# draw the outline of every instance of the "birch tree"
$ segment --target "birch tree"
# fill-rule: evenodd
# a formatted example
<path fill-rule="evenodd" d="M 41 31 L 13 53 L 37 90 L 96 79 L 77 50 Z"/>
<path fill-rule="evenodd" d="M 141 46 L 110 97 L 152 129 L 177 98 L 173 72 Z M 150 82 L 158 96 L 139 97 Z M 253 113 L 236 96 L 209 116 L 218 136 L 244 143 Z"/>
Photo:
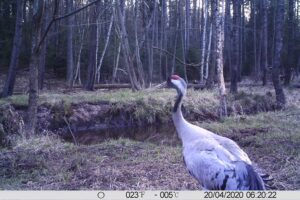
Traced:
<path fill-rule="evenodd" d="M 201 50 L 202 54 L 201 56 L 200 73 L 200 80 L 201 84 L 203 82 L 204 74 L 205 57 L 206 47 L 206 35 L 207 19 L 208 10 L 207 6 L 208 8 L 207 0 L 203 0 L 203 12 L 204 12 L 203 16 L 204 26 L 203 24 L 202 39 Z"/>
<path fill-rule="evenodd" d="M 122 49 L 123 56 L 124 60 L 124 63 L 126 67 L 129 78 L 131 84 L 132 90 L 137 91 L 135 90 L 139 90 L 142 88 L 138 81 L 136 73 L 134 69 L 134 65 L 133 63 L 132 56 L 130 48 L 128 39 L 128 35 L 127 30 L 125 24 L 125 4 L 124 0 L 121 0 L 116 3 L 116 10 L 118 18 L 118 23 L 121 37 Z"/>
<path fill-rule="evenodd" d="M 216 57 L 217 73 L 218 87 L 220 104 L 219 109 L 219 115 L 222 119 L 223 118 L 227 116 L 227 107 L 226 92 L 224 79 L 223 70 L 223 58 L 224 38 L 224 20 L 225 16 L 224 13 L 225 0 L 212 0 L 214 10 L 213 12 L 214 18 L 214 22 L 216 29 L 216 39 L 215 37 L 216 45 L 216 49 L 215 51 Z"/>
<path fill-rule="evenodd" d="M 105 45 L 100 58 L 97 68 L 96 72 L 97 82 L 99 83 L 100 81 L 101 69 L 104 57 L 106 53 L 108 45 L 110 40 L 112 27 L 114 19 L 114 14 L 112 14 L 110 21 L 110 22 L 106 38 L 105 43 Z"/>
<path fill-rule="evenodd" d="M 212 24 L 210 24 L 209 38 L 208 45 L 208 50 L 206 59 L 205 64 L 205 75 L 204 77 L 206 81 L 208 79 L 209 69 L 209 65 L 211 53 L 211 49 L 212 35 Z"/>
<path fill-rule="evenodd" d="M 215 24 L 216 19 L 215 19 L 217 15 L 214 13 L 216 9 L 217 4 L 216 1 L 211 1 L 211 11 L 212 15 L 211 34 L 212 42 L 211 46 L 212 57 L 212 61 L 210 66 L 208 70 L 208 75 L 206 83 L 206 87 L 210 89 L 212 89 L 214 85 L 215 79 L 216 60 L 216 36 L 216 22 Z"/>

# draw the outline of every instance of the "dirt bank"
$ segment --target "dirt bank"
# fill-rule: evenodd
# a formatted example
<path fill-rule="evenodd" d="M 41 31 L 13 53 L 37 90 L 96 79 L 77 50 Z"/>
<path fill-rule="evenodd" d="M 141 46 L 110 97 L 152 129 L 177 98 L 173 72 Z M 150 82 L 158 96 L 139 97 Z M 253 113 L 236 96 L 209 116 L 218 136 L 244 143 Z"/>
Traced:
<path fill-rule="evenodd" d="M 96 92 L 92 93 L 84 92 L 79 92 L 67 94 L 52 94 L 46 93 L 40 95 L 40 104 L 38 110 L 38 132 L 50 131 L 62 135 L 84 130 L 88 131 L 113 127 L 123 127 L 142 126 L 154 124 L 159 125 L 171 122 L 171 111 L 175 95 L 174 91 L 166 90 L 147 92 L 141 92 L 133 93 L 126 90 L 125 91 L 103 92 Z M 202 91 L 202 92 L 190 90 L 184 102 L 183 111 L 186 118 L 191 121 L 214 121 L 218 120 L 218 100 L 216 95 L 210 91 Z M 0 113 L 0 131 L 10 134 L 16 134 L 23 130 L 22 126 L 26 117 L 27 102 L 26 97 L 22 96 L 14 96 L 0 103 L 0 110 L 4 111 Z M 228 102 L 228 110 L 231 115 L 243 114 L 253 114 L 264 111 L 271 111 L 275 109 L 275 103 L 272 96 L 259 94 L 247 93 L 242 91 L 236 95 L 230 96 Z"/>

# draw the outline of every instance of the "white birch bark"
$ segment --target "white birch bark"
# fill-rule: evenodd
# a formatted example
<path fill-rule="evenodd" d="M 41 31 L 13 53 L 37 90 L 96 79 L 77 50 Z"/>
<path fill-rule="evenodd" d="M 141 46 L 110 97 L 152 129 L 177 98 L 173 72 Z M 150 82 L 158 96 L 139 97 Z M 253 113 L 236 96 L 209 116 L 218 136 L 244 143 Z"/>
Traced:
<path fill-rule="evenodd" d="M 206 81 L 208 79 L 209 69 L 209 64 L 211 52 L 211 48 L 212 32 L 212 23 L 210 26 L 209 38 L 208 49 L 205 65 L 206 67 L 205 72 L 205 76 L 204 77 Z"/>
<path fill-rule="evenodd" d="M 207 0 L 203 0 L 203 10 L 204 14 L 203 17 L 204 23 L 202 37 L 201 51 L 202 53 L 201 57 L 200 74 L 200 81 L 202 84 L 204 75 L 203 71 L 204 73 L 205 56 L 206 48 L 205 50 L 206 44 L 206 34 L 207 18 Z"/>
<path fill-rule="evenodd" d="M 218 84 L 219 96 L 220 101 L 219 114 L 220 118 L 223 118 L 227 116 L 227 108 L 226 91 L 224 78 L 223 69 L 223 58 L 224 38 L 224 7 L 225 3 L 224 0 L 218 0 L 219 1 L 214 3 L 218 3 L 217 4 L 214 12 L 215 18 L 216 35 L 216 55 L 217 75 Z M 218 1 L 214 0 L 212 1 Z"/>
<path fill-rule="evenodd" d="M 110 21 L 109 27 L 107 35 L 105 44 L 104 49 L 102 52 L 97 68 L 96 73 L 97 81 L 99 84 L 100 80 L 101 69 L 104 57 L 108 46 L 111 34 L 112 26 L 114 19 L 114 14 L 112 14 Z"/>
<path fill-rule="evenodd" d="M 114 84 L 116 79 L 119 63 L 120 54 L 121 48 L 121 42 L 119 42 L 119 46 L 118 47 L 116 61 L 114 67 L 112 81 Z"/>

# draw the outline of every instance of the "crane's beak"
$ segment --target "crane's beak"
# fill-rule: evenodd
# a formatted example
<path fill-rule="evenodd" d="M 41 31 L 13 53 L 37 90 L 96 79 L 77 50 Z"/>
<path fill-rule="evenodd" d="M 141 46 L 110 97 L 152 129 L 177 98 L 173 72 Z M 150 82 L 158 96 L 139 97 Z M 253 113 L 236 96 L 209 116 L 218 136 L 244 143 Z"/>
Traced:
<path fill-rule="evenodd" d="M 162 83 L 155 86 L 156 89 L 166 88 L 167 86 L 167 85 L 166 81 Z"/>

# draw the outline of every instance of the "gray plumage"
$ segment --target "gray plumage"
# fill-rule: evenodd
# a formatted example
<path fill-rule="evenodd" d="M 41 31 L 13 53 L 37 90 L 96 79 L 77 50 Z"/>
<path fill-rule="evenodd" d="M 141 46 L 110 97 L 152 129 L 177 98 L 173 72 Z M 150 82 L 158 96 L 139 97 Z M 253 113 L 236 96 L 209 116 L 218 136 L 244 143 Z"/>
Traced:
<path fill-rule="evenodd" d="M 227 138 L 215 134 L 205 129 L 199 127 L 188 122 L 183 118 L 181 110 L 182 100 L 186 93 L 187 86 L 184 80 L 176 75 L 172 75 L 168 80 L 168 85 L 176 89 L 178 94 L 174 107 L 172 115 L 172 118 L 178 134 L 183 143 L 183 153 L 184 161 L 188 170 L 193 177 L 197 179 L 204 189 L 213 190 L 264 190 L 265 188 L 263 180 L 254 169 L 248 156 L 235 142 Z"/>

